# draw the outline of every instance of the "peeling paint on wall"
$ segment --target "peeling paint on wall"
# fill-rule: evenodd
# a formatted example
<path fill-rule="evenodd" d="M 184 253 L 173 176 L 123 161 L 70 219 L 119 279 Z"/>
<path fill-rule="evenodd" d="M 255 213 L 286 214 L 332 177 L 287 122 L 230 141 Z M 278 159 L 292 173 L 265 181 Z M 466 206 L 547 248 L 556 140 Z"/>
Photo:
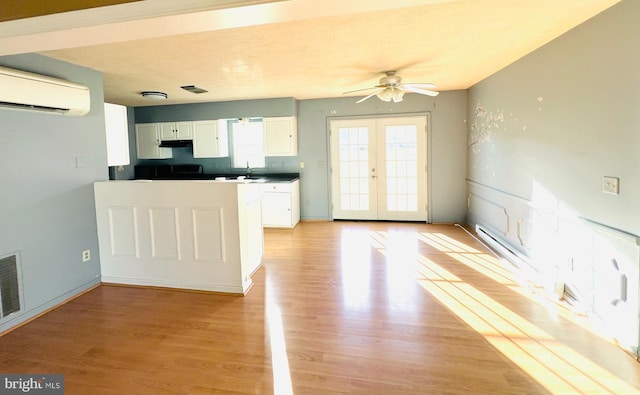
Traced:
<path fill-rule="evenodd" d="M 480 152 L 481 146 L 484 143 L 491 143 L 495 134 L 500 126 L 500 125 L 504 123 L 504 110 L 497 110 L 494 112 L 487 112 L 484 106 L 478 102 L 474 111 L 473 120 L 470 130 L 470 134 L 468 142 L 468 148 L 472 150 L 472 152 L 476 153 Z"/>

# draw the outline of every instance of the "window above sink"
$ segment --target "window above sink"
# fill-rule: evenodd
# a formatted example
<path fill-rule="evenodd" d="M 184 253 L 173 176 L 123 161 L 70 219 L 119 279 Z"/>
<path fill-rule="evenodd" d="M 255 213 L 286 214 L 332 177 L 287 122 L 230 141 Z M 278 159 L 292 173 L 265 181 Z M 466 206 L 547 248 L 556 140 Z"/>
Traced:
<path fill-rule="evenodd" d="M 265 168 L 264 141 L 263 124 L 261 118 L 240 118 L 242 119 L 230 121 L 232 135 L 233 157 L 233 168 Z"/>

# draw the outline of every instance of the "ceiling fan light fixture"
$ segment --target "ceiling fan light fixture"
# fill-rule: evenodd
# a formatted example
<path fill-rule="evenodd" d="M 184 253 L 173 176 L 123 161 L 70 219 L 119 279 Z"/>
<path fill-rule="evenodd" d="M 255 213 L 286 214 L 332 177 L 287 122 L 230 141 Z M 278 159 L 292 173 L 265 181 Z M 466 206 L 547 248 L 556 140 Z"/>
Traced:
<path fill-rule="evenodd" d="M 142 97 L 153 100 L 165 100 L 169 97 L 168 96 L 167 94 L 163 92 L 153 91 L 144 91 L 142 92 L 141 93 Z"/>
<path fill-rule="evenodd" d="M 391 88 L 388 88 L 388 87 L 377 93 L 377 97 L 381 100 L 386 102 L 390 102 L 392 98 L 392 93 Z"/>
<path fill-rule="evenodd" d="M 388 87 L 377 93 L 377 97 L 381 100 L 386 102 L 390 102 L 392 101 L 396 103 L 403 100 L 404 91 L 401 89 L 393 87 Z"/>
<path fill-rule="evenodd" d="M 403 101 L 403 97 L 405 92 L 401 89 L 393 89 L 393 94 L 392 99 L 394 103 L 397 103 Z"/>
<path fill-rule="evenodd" d="M 357 101 L 356 103 L 361 103 L 376 95 L 381 101 L 398 103 L 403 101 L 403 97 L 406 92 L 416 93 L 433 97 L 437 96 L 439 92 L 432 90 L 437 87 L 431 83 L 402 83 L 401 77 L 397 75 L 395 71 L 385 71 L 385 77 L 380 79 L 380 84 L 373 87 L 349 91 L 342 93 L 346 94 L 376 89 L 374 92 Z"/>

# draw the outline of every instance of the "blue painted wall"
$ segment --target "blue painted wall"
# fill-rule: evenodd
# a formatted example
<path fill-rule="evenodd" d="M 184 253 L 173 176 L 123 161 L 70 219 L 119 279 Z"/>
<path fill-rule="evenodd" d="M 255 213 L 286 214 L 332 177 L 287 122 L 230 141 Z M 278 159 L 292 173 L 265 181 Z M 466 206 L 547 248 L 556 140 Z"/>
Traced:
<path fill-rule="evenodd" d="M 637 21 L 640 10 L 640 1 L 623 1 L 469 89 L 468 117 L 479 126 L 469 132 L 468 177 L 472 181 L 524 199 L 537 199 L 541 189 L 568 210 L 599 223 L 640 236 L 640 174 L 640 47 L 637 39 L 640 35 L 640 25 Z M 620 195 L 605 194 L 602 190 L 603 176 L 620 177 Z M 478 104 L 484 109 L 483 115 L 476 112 Z M 494 122 L 487 122 L 490 116 L 494 118 Z"/>
<path fill-rule="evenodd" d="M 104 124 L 102 76 L 97 72 L 34 54 L 0 57 L 1 66 L 54 76 L 86 85 L 91 89 L 91 112 L 83 117 L 74 117 L 0 109 L 0 212 L 0 257 L 18 252 L 21 265 L 24 298 L 22 312 L 1 321 L 0 332 L 25 320 L 96 284 L 100 275 L 99 256 L 92 182 L 108 178 Z M 91 250 L 91 262 L 82 263 L 81 252 L 87 249 Z M 77 160 L 81 162 L 81 167 L 76 166 Z"/>
<path fill-rule="evenodd" d="M 536 280 L 552 292 L 567 290 L 578 300 L 573 305 L 622 346 L 634 353 L 638 352 L 640 341 L 639 299 L 640 257 L 640 100 L 640 23 L 640 0 L 624 0 L 479 83 L 469 89 L 468 106 L 470 124 L 468 144 L 469 222 L 481 224 L 510 245 L 510 249 L 526 255 L 530 265 L 536 269 Z M 604 193 L 604 176 L 618 177 L 620 182 L 619 194 Z"/>

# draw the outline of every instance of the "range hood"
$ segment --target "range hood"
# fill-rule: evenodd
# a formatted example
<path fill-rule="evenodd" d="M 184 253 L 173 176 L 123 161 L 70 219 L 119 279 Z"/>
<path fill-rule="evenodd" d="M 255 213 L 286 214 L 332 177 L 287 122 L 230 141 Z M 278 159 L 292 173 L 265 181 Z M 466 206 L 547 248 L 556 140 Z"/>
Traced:
<path fill-rule="evenodd" d="M 192 140 L 162 140 L 160 143 L 159 147 L 167 147 L 171 148 L 178 147 L 184 147 L 191 146 L 192 144 Z"/>

